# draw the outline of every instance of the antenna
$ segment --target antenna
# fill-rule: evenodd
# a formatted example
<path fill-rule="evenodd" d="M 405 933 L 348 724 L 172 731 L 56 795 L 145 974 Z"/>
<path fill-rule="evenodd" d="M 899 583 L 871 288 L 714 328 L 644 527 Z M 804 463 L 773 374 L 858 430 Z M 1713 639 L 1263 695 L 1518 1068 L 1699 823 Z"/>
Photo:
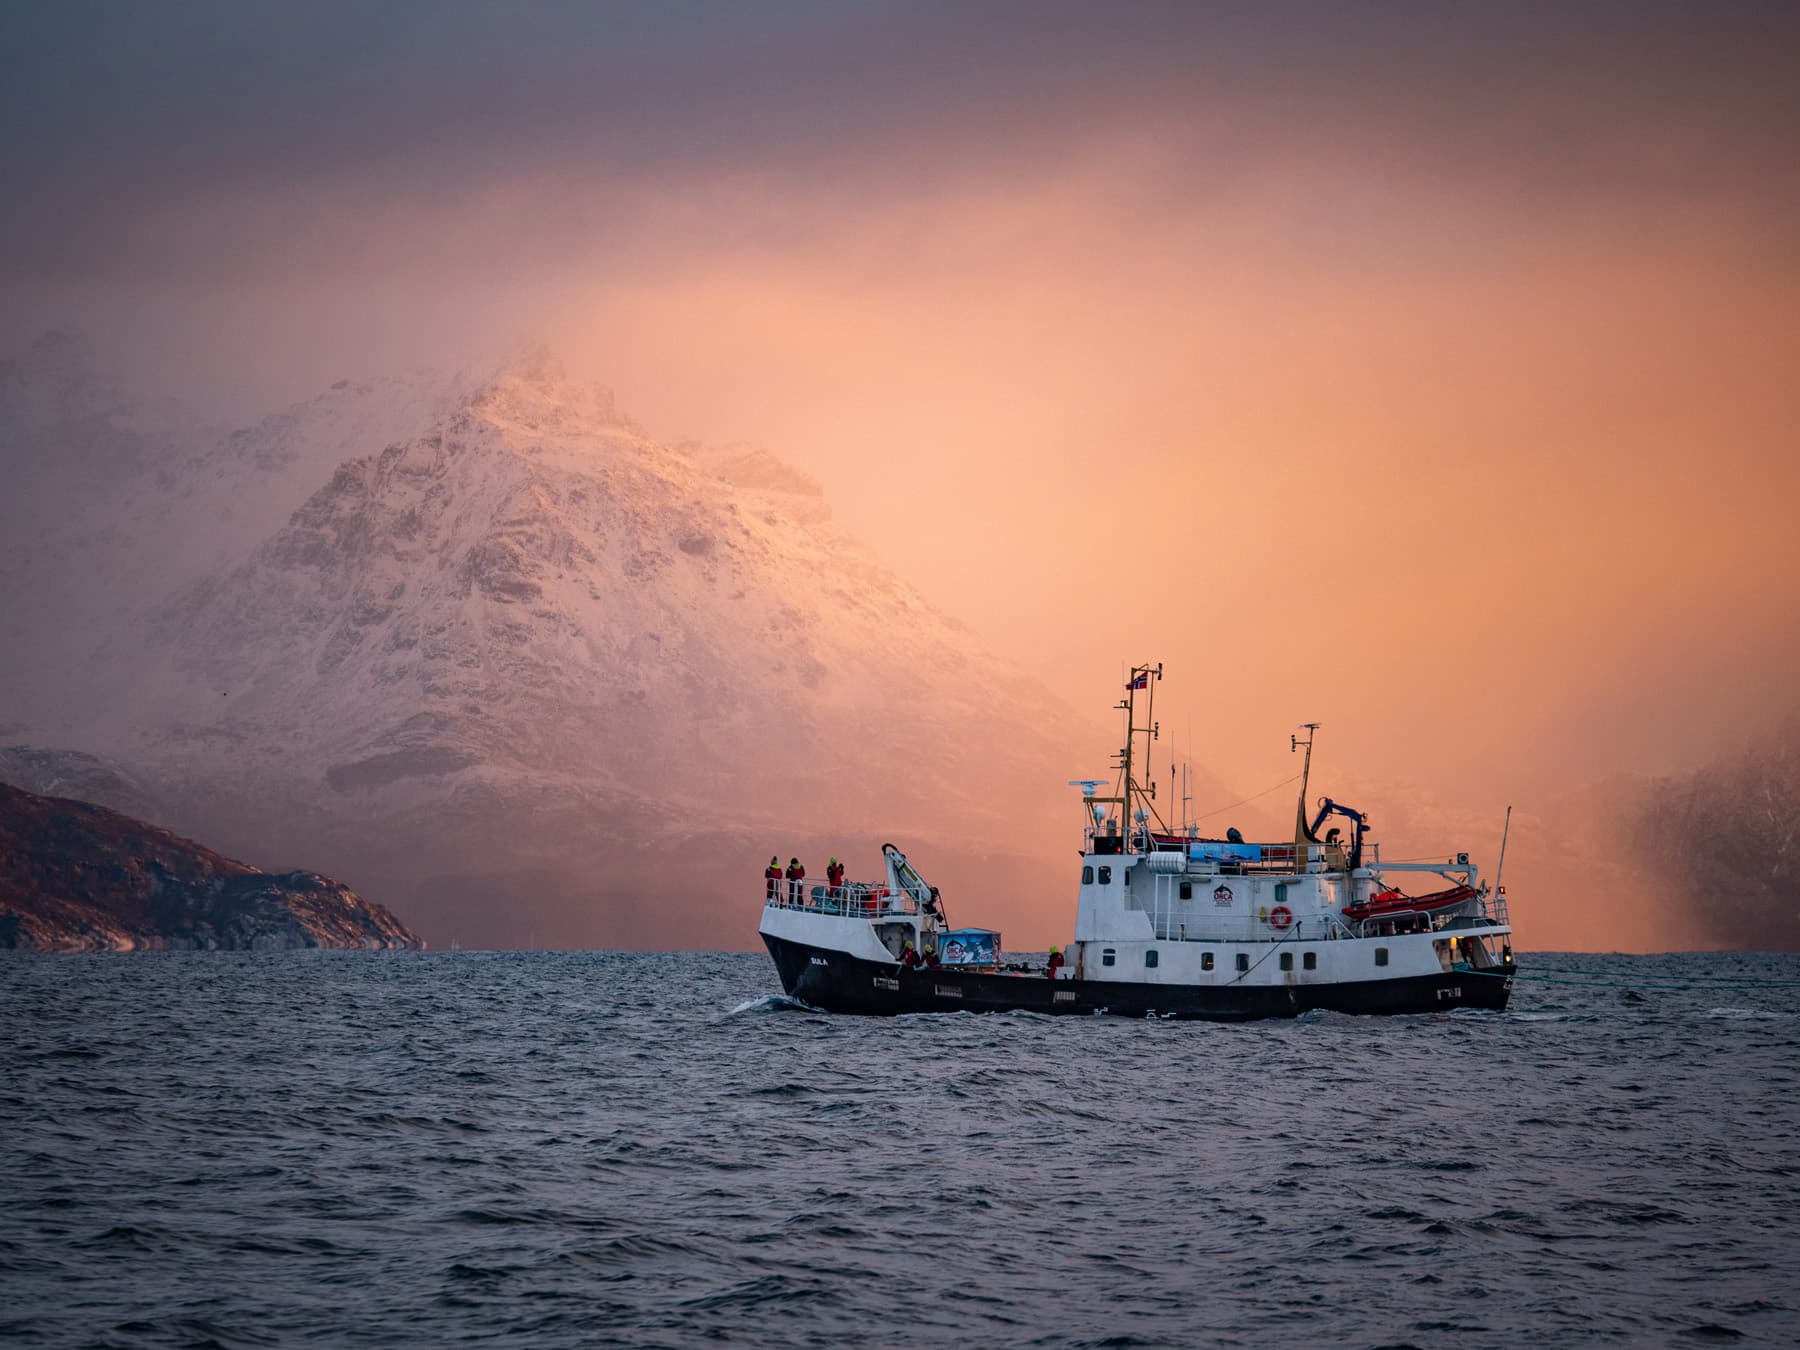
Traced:
<path fill-rule="evenodd" d="M 1192 730 L 1190 717 L 1187 730 L 1187 752 L 1183 762 L 1183 829 L 1190 839 L 1197 836 L 1197 821 L 1193 820 L 1191 814 L 1191 806 L 1192 802 L 1190 776 L 1192 761 Z"/>
<path fill-rule="evenodd" d="M 1497 897 L 1500 893 L 1500 885 L 1503 875 L 1504 863 L 1508 838 L 1510 830 L 1510 819 L 1513 808 L 1510 804 L 1506 809 L 1505 821 L 1503 827 L 1503 833 L 1494 880 L 1495 892 Z"/>

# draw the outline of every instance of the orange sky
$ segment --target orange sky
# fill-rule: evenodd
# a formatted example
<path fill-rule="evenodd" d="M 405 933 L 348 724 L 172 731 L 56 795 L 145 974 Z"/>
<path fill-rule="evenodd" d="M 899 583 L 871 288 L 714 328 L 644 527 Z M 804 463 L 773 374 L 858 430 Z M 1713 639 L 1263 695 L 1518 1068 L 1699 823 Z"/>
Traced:
<path fill-rule="evenodd" d="M 554 325 L 561 343 L 616 383 L 652 428 L 716 439 L 762 438 L 819 475 L 842 516 L 938 600 L 1075 699 L 1103 706 L 1122 659 L 1170 661 L 1201 753 L 1254 780 L 1280 767 L 1292 722 L 1325 720 L 1336 753 L 1406 778 L 1479 771 L 1495 793 L 1544 790 L 1569 773 L 1665 769 L 1754 726 L 1790 691 L 1800 631 L 1790 596 L 1800 571 L 1784 522 L 1800 495 L 1800 463 L 1790 446 L 1800 400 L 1789 371 L 1800 325 L 1795 273 L 1704 207 L 1631 222 L 1629 210 L 1547 219 L 1537 207 L 1474 206 L 1437 184 L 1395 185 L 1379 225 L 1319 255 L 1284 237 L 1283 223 L 1305 180 L 1243 200 L 1152 217 L 1122 238 L 1118 211 L 1148 190 L 1129 174 L 1101 173 L 1037 193 L 896 208 L 839 250 L 716 256 L 640 287 L 603 282 L 569 302 Z M 901 265 L 871 267 L 869 241 L 907 241 Z"/>

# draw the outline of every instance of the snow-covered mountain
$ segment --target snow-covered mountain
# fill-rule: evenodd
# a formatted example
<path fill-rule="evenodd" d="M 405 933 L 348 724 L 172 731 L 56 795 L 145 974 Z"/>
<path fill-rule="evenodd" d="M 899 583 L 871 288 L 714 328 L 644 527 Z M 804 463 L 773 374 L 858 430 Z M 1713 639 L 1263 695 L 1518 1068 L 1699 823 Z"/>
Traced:
<path fill-rule="evenodd" d="M 396 907 L 435 941 L 602 943 L 739 947 L 753 935 L 755 878 L 769 853 L 800 854 L 819 872 L 829 849 L 871 872 L 881 838 L 900 838 L 953 896 L 1001 892 L 977 912 L 1053 934 L 1066 925 L 1069 879 L 1044 861 L 1064 857 L 1079 818 L 1063 781 L 1104 767 L 1111 744 L 1104 724 L 1082 720 L 947 619 L 834 524 L 819 487 L 765 450 L 659 444 L 621 415 L 607 390 L 571 381 L 538 350 L 489 377 L 346 383 L 258 425 L 221 435 L 172 416 L 108 467 L 36 486 L 4 554 L 5 632 L 35 663 L 8 661 L 0 736 L 19 762 L 69 765 L 86 753 L 159 794 L 164 822 L 270 866 L 300 855 Z M 60 443 L 103 443 L 139 413 L 64 371 L 60 406 L 17 418 L 0 441 L 34 462 Z"/>

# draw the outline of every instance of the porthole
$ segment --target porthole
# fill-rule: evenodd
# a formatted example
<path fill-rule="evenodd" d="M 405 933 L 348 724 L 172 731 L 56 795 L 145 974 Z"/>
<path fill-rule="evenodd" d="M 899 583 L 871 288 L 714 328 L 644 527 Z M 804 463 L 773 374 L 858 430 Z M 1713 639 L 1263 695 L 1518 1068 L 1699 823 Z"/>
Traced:
<path fill-rule="evenodd" d="M 1094 881 L 1095 873 L 1092 865 L 1083 866 L 1081 879 L 1083 885 L 1091 885 Z"/>
<path fill-rule="evenodd" d="M 1282 971 L 1293 971 L 1293 954 L 1289 952 L 1280 953 L 1279 962 L 1279 966 Z"/>
<path fill-rule="evenodd" d="M 1108 948 L 1102 950 L 1102 965 L 1110 967 L 1115 965 L 1116 961 L 1116 954 L 1115 949 Z"/>
<path fill-rule="evenodd" d="M 1154 968 L 1158 966 L 1159 954 L 1156 949 L 1149 949 L 1145 951 L 1144 963 L 1147 968 Z"/>
<path fill-rule="evenodd" d="M 1238 953 L 1236 957 L 1236 969 L 1240 974 L 1249 971 L 1249 958 L 1247 953 Z"/>
<path fill-rule="evenodd" d="M 1317 953 L 1309 951 L 1303 954 L 1303 968 L 1306 970 L 1315 970 L 1317 967 Z"/>
<path fill-rule="evenodd" d="M 1389 962 L 1389 949 L 1385 947 L 1376 947 L 1374 955 L 1374 962 L 1376 966 L 1387 966 Z"/>
<path fill-rule="evenodd" d="M 1211 951 L 1206 951 L 1202 953 L 1201 965 L 1203 971 L 1212 971 L 1215 967 L 1214 953 Z"/>

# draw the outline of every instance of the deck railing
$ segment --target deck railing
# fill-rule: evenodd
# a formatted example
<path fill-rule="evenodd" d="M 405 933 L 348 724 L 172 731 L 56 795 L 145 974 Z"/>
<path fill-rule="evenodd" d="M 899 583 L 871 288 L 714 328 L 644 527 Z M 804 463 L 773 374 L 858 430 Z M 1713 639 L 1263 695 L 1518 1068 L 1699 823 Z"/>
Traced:
<path fill-rule="evenodd" d="M 906 891 L 893 891 L 885 886 L 872 883 L 848 882 L 836 887 L 809 878 L 793 882 L 784 878 L 772 883 L 765 878 L 765 907 L 871 918 L 916 914 L 920 911 L 917 899 Z"/>
<path fill-rule="evenodd" d="M 1154 936 L 1159 941 L 1186 942 L 1256 942 L 1311 941 L 1353 938 L 1360 934 L 1335 915 L 1325 914 L 1296 918 L 1285 928 L 1274 928 L 1255 915 L 1232 916 L 1228 918 L 1209 916 L 1187 916 L 1164 909 L 1150 911 Z"/>

